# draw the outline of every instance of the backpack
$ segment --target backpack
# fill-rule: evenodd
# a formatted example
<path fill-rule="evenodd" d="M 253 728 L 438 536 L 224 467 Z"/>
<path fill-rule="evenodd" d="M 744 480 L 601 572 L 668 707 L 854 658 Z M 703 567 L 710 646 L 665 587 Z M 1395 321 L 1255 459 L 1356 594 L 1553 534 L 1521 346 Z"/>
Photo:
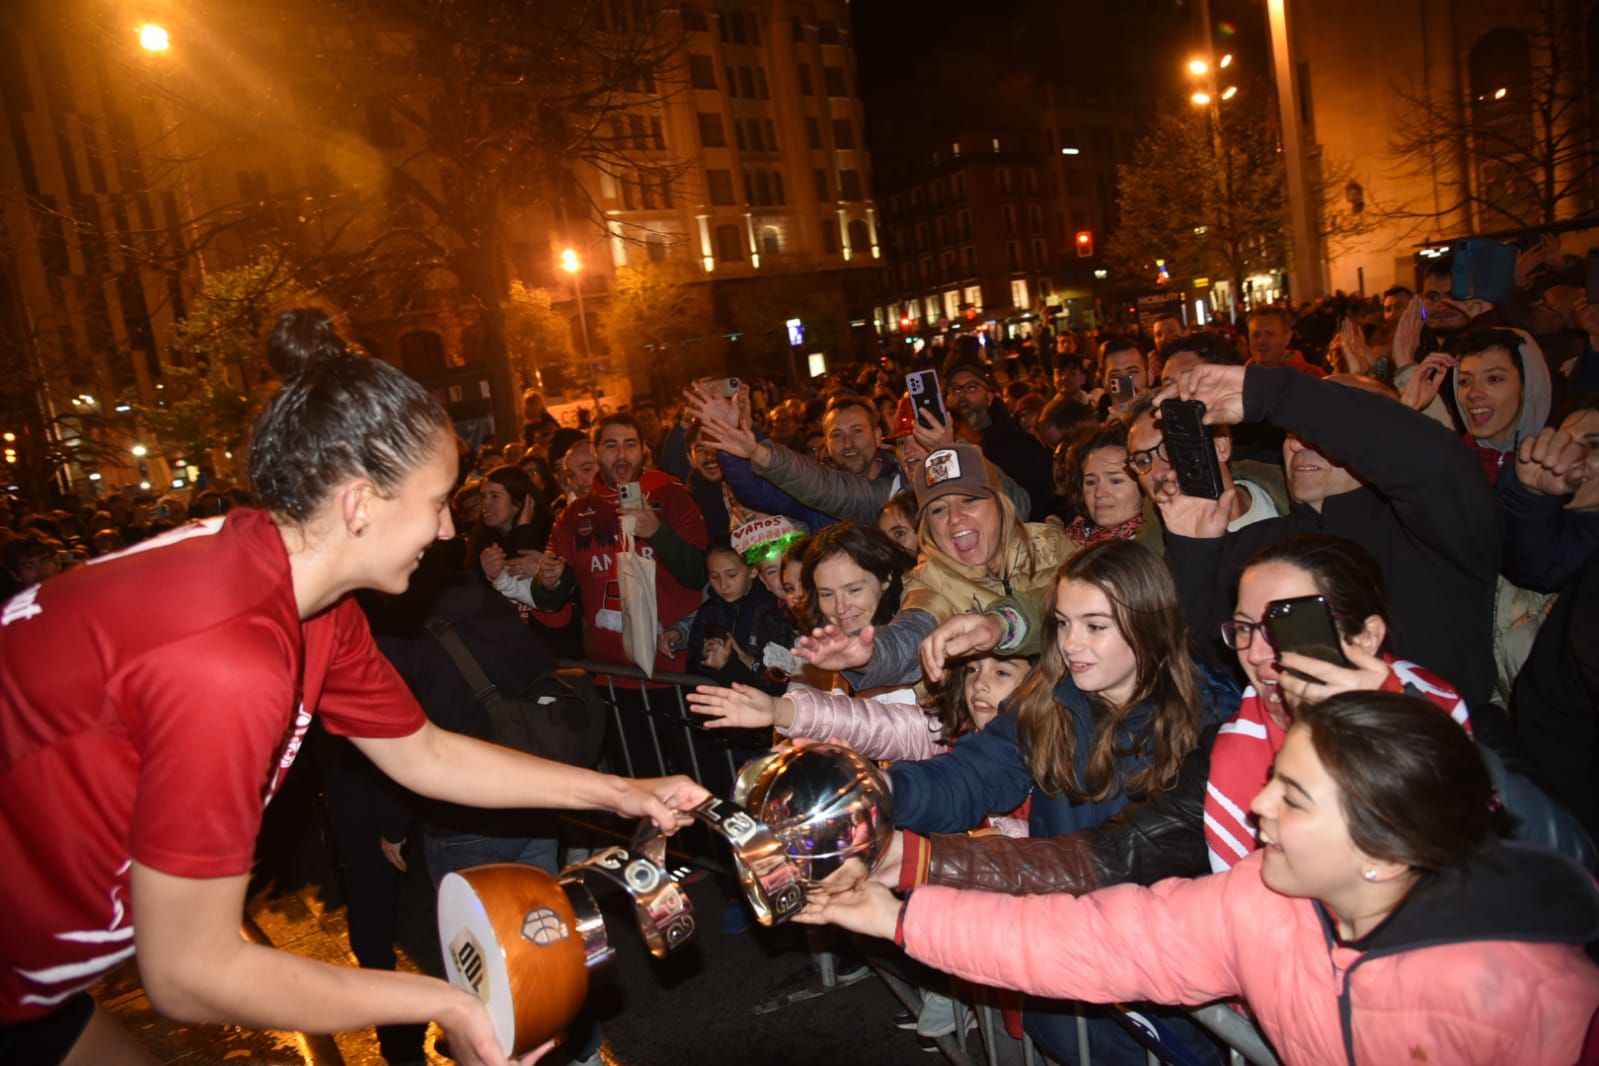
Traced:
<path fill-rule="evenodd" d="M 514 696 L 506 696 L 490 681 L 467 646 L 448 621 L 432 617 L 426 626 L 447 652 L 489 718 L 492 741 L 501 746 L 572 765 L 590 768 L 597 762 L 604 743 L 608 708 L 598 697 L 586 672 L 577 668 L 561 669 L 536 679 Z"/>

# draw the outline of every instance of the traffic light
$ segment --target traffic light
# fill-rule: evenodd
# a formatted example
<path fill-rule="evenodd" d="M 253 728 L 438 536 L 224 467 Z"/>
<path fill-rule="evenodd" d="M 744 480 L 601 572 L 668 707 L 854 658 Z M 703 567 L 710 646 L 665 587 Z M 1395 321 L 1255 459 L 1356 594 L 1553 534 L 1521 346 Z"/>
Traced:
<path fill-rule="evenodd" d="M 1075 237 L 1076 255 L 1081 258 L 1085 258 L 1094 256 L 1093 237 L 1091 230 L 1076 231 Z"/>
<path fill-rule="evenodd" d="M 899 318 L 900 326 L 902 331 L 907 332 L 911 331 L 914 325 L 914 319 L 910 316 L 906 315 Z"/>

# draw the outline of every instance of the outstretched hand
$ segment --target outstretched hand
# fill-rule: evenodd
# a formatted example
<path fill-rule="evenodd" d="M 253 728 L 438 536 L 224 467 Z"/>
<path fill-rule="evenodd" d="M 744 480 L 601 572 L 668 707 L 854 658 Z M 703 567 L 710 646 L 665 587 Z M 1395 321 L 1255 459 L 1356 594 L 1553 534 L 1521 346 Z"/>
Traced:
<path fill-rule="evenodd" d="M 991 615 L 979 613 L 966 613 L 952 616 L 937 627 L 921 645 L 920 656 L 924 674 L 929 682 L 938 683 L 944 679 L 946 665 L 949 660 L 986 653 L 998 645 L 1004 634 L 1004 625 L 999 619 Z"/>
<path fill-rule="evenodd" d="M 766 728 L 775 725 L 786 725 L 794 719 L 791 707 L 787 716 L 788 722 L 781 721 L 779 711 L 782 700 L 751 686 L 736 683 L 731 687 L 702 685 L 687 694 L 689 710 L 708 719 L 705 724 L 707 728 Z"/>
<path fill-rule="evenodd" d="M 809 636 L 802 635 L 798 639 L 793 650 L 797 657 L 819 669 L 838 672 L 863 667 L 870 661 L 875 641 L 875 626 L 868 625 L 855 635 L 847 634 L 835 624 L 815 628 Z"/>
<path fill-rule="evenodd" d="M 711 797 L 710 791 L 686 776 L 675 775 L 670 777 L 633 779 L 622 777 L 613 778 L 615 794 L 609 809 L 624 817 L 648 818 L 664 833 L 669 835 L 693 821 L 686 812 Z"/>
<path fill-rule="evenodd" d="M 887 886 L 869 880 L 860 882 L 846 891 L 809 898 L 805 907 L 793 920 L 807 924 L 832 924 L 849 931 L 891 940 L 895 934 L 901 902 Z"/>

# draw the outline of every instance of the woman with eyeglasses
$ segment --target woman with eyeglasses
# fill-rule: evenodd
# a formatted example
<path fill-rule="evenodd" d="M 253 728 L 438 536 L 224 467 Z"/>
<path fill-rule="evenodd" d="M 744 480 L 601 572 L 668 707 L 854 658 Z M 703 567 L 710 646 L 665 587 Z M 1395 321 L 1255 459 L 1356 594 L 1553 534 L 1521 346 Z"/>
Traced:
<path fill-rule="evenodd" d="M 1229 868 L 1260 846 L 1254 822 L 1247 814 L 1250 799 L 1263 785 L 1301 705 L 1349 691 L 1405 692 L 1427 700 L 1469 731 L 1468 707 L 1449 684 L 1422 667 L 1385 651 L 1389 630 L 1382 573 L 1368 552 L 1346 538 L 1307 534 L 1275 543 L 1253 556 L 1240 578 L 1237 610 L 1222 626 L 1222 640 L 1235 652 L 1249 683 L 1236 714 L 1224 725 L 1203 735 L 1197 748 L 1184 760 L 1174 788 L 1090 832 L 1021 844 L 959 836 L 896 834 L 872 877 L 902 890 L 928 882 L 1012 893 L 1083 892 L 1125 881 L 1149 884 L 1166 877 L 1189 877 Z M 1272 648 L 1263 621 L 1271 602 L 1321 595 L 1332 615 L 1349 668 Z"/>

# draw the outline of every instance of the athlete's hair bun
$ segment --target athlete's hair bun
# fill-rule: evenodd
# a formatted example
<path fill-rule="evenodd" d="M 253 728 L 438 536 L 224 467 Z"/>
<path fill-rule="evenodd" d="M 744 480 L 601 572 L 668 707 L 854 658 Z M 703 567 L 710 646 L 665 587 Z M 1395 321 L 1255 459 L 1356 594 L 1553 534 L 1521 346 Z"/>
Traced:
<path fill-rule="evenodd" d="M 349 357 L 351 353 L 329 315 L 319 308 L 301 307 L 284 310 L 277 317 L 267 339 L 266 357 L 273 369 L 286 381 L 296 378 L 318 364 Z"/>

